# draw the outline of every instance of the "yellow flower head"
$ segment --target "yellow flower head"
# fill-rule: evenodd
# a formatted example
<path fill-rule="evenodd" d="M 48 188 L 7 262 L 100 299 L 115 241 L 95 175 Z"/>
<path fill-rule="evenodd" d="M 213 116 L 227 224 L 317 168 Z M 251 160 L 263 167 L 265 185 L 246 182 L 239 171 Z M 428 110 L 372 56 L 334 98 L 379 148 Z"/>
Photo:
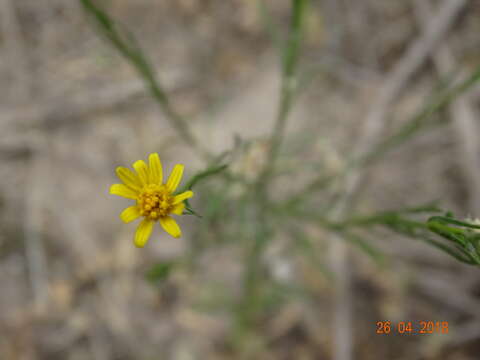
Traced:
<path fill-rule="evenodd" d="M 182 177 L 184 166 L 180 164 L 176 164 L 166 183 L 163 183 L 163 171 L 160 159 L 157 153 L 149 154 L 149 162 L 148 166 L 143 160 L 138 160 L 133 164 L 134 172 L 125 167 L 117 167 L 116 172 L 118 177 L 122 180 L 123 184 L 115 184 L 111 186 L 109 193 L 131 199 L 136 200 L 136 204 L 127 208 L 120 214 L 120 218 L 127 224 L 141 216 L 145 217 L 137 228 L 134 240 L 136 247 L 143 247 L 150 237 L 154 223 L 158 220 L 160 224 L 166 232 L 176 238 L 181 237 L 181 229 L 169 214 L 182 215 L 185 205 L 183 201 L 193 196 L 193 191 L 186 191 L 178 195 L 174 195 Z"/>

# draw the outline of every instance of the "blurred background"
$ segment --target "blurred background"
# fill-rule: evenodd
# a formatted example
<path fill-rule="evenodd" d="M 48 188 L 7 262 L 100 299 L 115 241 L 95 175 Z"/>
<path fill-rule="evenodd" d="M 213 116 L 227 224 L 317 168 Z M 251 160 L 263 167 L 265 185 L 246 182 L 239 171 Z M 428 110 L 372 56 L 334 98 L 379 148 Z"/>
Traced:
<path fill-rule="evenodd" d="M 180 217 L 184 237 L 175 240 L 157 229 L 144 250 L 133 247 L 134 224 L 123 225 L 117 215 L 130 202 L 108 194 L 117 166 L 127 166 L 158 151 L 167 173 L 176 162 L 185 164 L 187 178 L 203 168 L 201 157 L 182 143 L 134 70 L 100 34 L 78 1 L 0 0 L 0 360 L 238 359 L 479 359 L 480 347 L 480 274 L 477 268 L 464 265 L 425 244 L 381 230 L 367 234 L 386 260 L 380 265 L 353 246 L 340 251 L 349 278 L 340 287 L 328 269 L 338 252 L 330 244 L 339 240 L 320 228 L 301 223 L 290 232 L 280 229 L 264 254 L 264 267 L 273 283 L 281 285 L 281 296 L 273 296 L 256 319 L 253 334 L 239 346 L 235 339 L 236 300 L 241 296 L 245 246 L 252 227 L 243 217 L 245 185 L 212 180 L 197 189 L 192 205 L 204 218 Z M 323 0 L 310 2 L 305 18 L 302 55 L 298 64 L 300 86 L 279 161 L 280 174 L 273 198 L 293 193 L 318 174 L 333 174 L 344 168 L 361 135 L 365 146 L 377 142 L 404 124 L 428 102 L 433 91 L 454 76 L 472 72 L 480 62 L 480 2 L 463 0 Z M 275 120 L 280 82 L 280 45 L 284 40 L 290 23 L 291 1 L 219 0 L 106 0 L 97 2 L 135 36 L 154 66 L 174 108 L 186 119 L 190 128 L 214 155 L 233 149 L 229 169 L 253 178 L 265 157 L 265 142 Z M 412 206 L 434 200 L 463 218 L 480 216 L 479 85 L 433 116 L 439 125 L 420 130 L 370 168 L 355 196 L 358 211 L 362 213 Z M 378 320 L 396 323 L 400 321 L 449 321 L 449 334 L 376 334 Z M 338 190 L 312 196 L 308 211 L 323 211 L 329 207 Z M 309 247 L 298 247 L 300 233 L 310 238 Z"/>

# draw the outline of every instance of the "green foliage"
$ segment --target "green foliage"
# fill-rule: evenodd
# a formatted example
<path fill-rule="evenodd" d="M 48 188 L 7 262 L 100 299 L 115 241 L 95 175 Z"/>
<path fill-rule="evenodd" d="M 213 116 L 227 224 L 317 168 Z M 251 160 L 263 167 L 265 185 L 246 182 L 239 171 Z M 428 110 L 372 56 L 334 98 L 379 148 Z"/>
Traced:
<path fill-rule="evenodd" d="M 371 152 L 364 157 L 360 162 L 367 164 L 381 158 L 386 152 L 403 143 L 423 129 L 436 127 L 446 123 L 441 119 L 436 119 L 431 116 L 437 113 L 453 102 L 458 96 L 468 90 L 480 80 L 480 66 L 478 66 L 468 77 L 457 85 L 452 86 L 448 83 L 442 82 L 436 92 L 432 94 L 430 99 L 427 101 L 425 106 L 410 120 L 395 133 L 384 140 Z"/>
<path fill-rule="evenodd" d="M 449 250 L 447 252 L 462 262 L 474 265 L 480 265 L 480 225 L 454 219 L 450 213 L 445 216 L 434 216 L 427 220 L 427 225 L 428 229 L 439 236 L 444 240 L 446 240 L 442 247 Z"/>
<path fill-rule="evenodd" d="M 203 218 L 189 247 L 189 261 L 209 246 L 238 245 L 244 252 L 243 265 L 242 296 L 236 298 L 223 294 L 217 298 L 199 301 L 199 307 L 208 308 L 204 304 L 236 303 L 231 306 L 221 306 L 234 312 L 236 334 L 254 328 L 260 314 L 287 301 L 292 296 L 307 296 L 302 288 L 275 283 L 264 261 L 266 251 L 280 228 L 289 234 L 292 255 L 302 257 L 329 280 L 333 279 L 318 250 L 319 244 L 305 228 L 307 224 L 321 229 L 324 238 L 337 238 L 347 242 L 370 257 L 378 265 L 385 266 L 385 256 L 370 241 L 378 227 L 390 230 L 407 238 L 424 242 L 466 264 L 480 265 L 480 225 L 454 219 L 450 214 L 437 216 L 443 211 L 434 203 L 364 215 L 352 213 L 343 219 L 333 221 L 322 209 L 331 207 L 345 189 L 330 189 L 354 168 L 368 166 L 382 158 L 390 150 L 403 144 L 422 131 L 443 125 L 445 119 L 434 116 L 480 80 L 480 65 L 462 82 L 452 86 L 452 79 L 442 82 L 418 113 L 410 119 L 397 131 L 386 137 L 369 153 L 359 160 L 345 160 L 346 165 L 334 173 L 323 172 L 296 192 L 280 200 L 270 198 L 269 189 L 278 174 L 278 159 L 283 153 L 286 123 L 302 85 L 314 75 L 309 73 L 302 79 L 299 69 L 300 53 L 308 0 L 291 0 L 292 16 L 285 40 L 273 22 L 263 1 L 259 1 L 259 8 L 267 29 L 281 54 L 281 87 L 275 122 L 268 140 L 269 146 L 265 164 L 260 170 L 257 182 L 250 183 L 231 171 L 226 159 L 233 150 L 213 157 L 192 134 L 188 122 L 173 109 L 166 92 L 156 77 L 155 71 L 133 35 L 123 28 L 92 0 L 79 0 L 93 20 L 99 31 L 135 69 L 179 136 L 189 146 L 205 160 L 204 168 L 192 176 L 179 192 L 196 188 L 196 198 L 206 199 L 202 204 L 203 217 L 198 214 L 187 200 L 185 213 Z M 146 279 L 153 284 L 162 284 L 178 266 L 179 261 L 157 263 L 146 273 Z M 313 206 L 313 195 L 330 192 L 321 205 Z"/>
<path fill-rule="evenodd" d="M 186 185 L 178 192 L 181 193 L 188 190 L 192 190 L 194 186 L 207 179 L 208 178 L 218 174 L 226 169 L 229 166 L 224 164 L 225 165 L 214 165 L 210 167 L 205 170 L 199 172 L 190 178 Z M 202 216 L 195 212 L 192 207 L 188 199 L 184 201 L 186 205 L 185 214 L 194 215 L 201 218 Z"/>
<path fill-rule="evenodd" d="M 356 239 L 358 245 L 376 260 L 380 260 L 382 257 L 380 253 L 365 241 L 358 242 L 359 239 L 348 233 L 353 228 L 369 228 L 373 226 L 382 226 L 395 232 L 406 236 L 410 238 L 419 240 L 431 245 L 460 261 L 467 264 L 474 265 L 480 265 L 480 225 L 474 223 L 458 220 L 453 218 L 452 214 L 448 213 L 444 216 L 431 216 L 425 221 L 421 221 L 409 218 L 408 215 L 425 214 L 438 212 L 442 211 L 433 203 L 422 206 L 391 211 L 380 212 L 372 215 L 351 218 L 339 223 L 331 223 L 323 219 L 322 225 L 340 232 L 347 238 Z M 430 237 L 432 233 L 438 235 L 443 241 Z"/>
<path fill-rule="evenodd" d="M 174 268 L 178 263 L 171 261 L 169 262 L 161 262 L 154 265 L 149 269 L 145 275 L 146 280 L 153 285 L 157 285 L 167 280 Z"/>

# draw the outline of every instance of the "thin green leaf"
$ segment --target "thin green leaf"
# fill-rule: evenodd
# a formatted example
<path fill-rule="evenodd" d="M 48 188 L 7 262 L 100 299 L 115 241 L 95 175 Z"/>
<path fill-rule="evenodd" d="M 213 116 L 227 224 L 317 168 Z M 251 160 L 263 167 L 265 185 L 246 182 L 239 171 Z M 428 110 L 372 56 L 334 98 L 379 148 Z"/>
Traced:
<path fill-rule="evenodd" d="M 357 235 L 350 232 L 346 232 L 339 235 L 343 239 L 344 239 L 357 247 L 362 251 L 368 255 L 373 261 L 377 263 L 377 265 L 383 266 L 385 263 L 385 258 L 384 254 L 361 237 Z"/>
<path fill-rule="evenodd" d="M 179 193 L 189 190 L 190 190 L 196 185 L 200 182 L 209 177 L 219 173 L 225 170 L 225 169 L 229 166 L 225 164 L 218 166 L 214 166 L 198 173 L 191 178 L 190 179 L 182 189 Z"/>
<path fill-rule="evenodd" d="M 464 263 L 469 264 L 474 264 L 474 262 L 466 256 L 463 255 L 457 252 L 448 246 L 436 240 L 432 239 L 428 237 L 420 237 L 419 240 L 420 240 L 427 243 L 448 254 L 458 260 Z M 462 249 L 457 249 L 460 250 Z"/>
<path fill-rule="evenodd" d="M 394 134 L 381 143 L 372 151 L 365 156 L 360 162 L 360 164 L 373 162 L 386 152 L 398 145 L 404 142 L 421 129 L 427 126 L 433 126 L 443 124 L 439 121 L 429 121 L 432 115 L 443 109 L 455 100 L 459 96 L 463 93 L 468 90 L 480 80 L 480 66 L 478 66 L 468 78 L 459 84 L 449 89 L 444 89 L 434 95 L 432 100 L 414 117 L 402 127 Z"/>

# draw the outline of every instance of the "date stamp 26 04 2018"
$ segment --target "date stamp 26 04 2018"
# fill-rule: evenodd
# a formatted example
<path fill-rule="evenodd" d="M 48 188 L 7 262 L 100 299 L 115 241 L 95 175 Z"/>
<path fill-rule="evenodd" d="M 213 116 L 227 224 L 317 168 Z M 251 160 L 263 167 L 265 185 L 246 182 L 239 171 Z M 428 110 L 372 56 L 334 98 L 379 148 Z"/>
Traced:
<path fill-rule="evenodd" d="M 380 321 L 376 322 L 376 333 L 384 335 L 393 334 L 400 334 L 404 335 L 415 334 L 448 334 L 449 326 L 448 321 L 425 321 L 422 320 L 418 321 L 401 321 L 394 324 L 390 321 Z"/>

